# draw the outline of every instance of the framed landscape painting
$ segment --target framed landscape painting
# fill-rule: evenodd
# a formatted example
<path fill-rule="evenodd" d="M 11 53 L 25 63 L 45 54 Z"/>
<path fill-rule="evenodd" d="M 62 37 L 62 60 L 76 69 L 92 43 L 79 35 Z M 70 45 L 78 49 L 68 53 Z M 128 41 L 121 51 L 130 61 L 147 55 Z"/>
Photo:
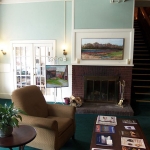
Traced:
<path fill-rule="evenodd" d="M 124 47 L 124 38 L 82 38 L 81 41 L 81 59 L 84 60 L 121 60 L 123 59 Z"/>

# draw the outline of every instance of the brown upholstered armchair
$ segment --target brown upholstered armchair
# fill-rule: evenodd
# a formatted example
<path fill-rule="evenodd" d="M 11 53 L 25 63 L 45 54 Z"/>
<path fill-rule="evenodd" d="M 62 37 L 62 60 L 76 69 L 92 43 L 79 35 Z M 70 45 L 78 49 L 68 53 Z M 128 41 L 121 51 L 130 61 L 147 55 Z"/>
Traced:
<path fill-rule="evenodd" d="M 47 104 L 43 95 L 38 87 L 34 85 L 29 86 L 25 87 L 13 91 L 12 96 L 12 100 L 17 108 L 19 108 L 25 111 L 28 115 L 20 115 L 22 116 L 22 120 L 21 124 L 31 125 L 32 126 L 36 129 L 37 133 L 37 135 L 35 139 L 30 143 L 27 145 L 29 146 L 44 150 L 59 150 L 71 137 L 74 138 L 75 130 L 75 107 L 71 106 L 55 104 Z"/>

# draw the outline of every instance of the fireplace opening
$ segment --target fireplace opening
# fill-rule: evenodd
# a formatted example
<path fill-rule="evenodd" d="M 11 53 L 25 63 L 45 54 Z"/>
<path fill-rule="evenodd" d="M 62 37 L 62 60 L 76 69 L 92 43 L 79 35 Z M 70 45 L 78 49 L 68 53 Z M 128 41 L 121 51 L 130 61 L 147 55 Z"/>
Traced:
<path fill-rule="evenodd" d="M 84 101 L 87 102 L 93 102 L 110 103 L 117 103 L 118 101 L 119 93 L 118 95 L 119 83 L 119 77 L 111 76 L 85 76 L 84 79 Z"/>

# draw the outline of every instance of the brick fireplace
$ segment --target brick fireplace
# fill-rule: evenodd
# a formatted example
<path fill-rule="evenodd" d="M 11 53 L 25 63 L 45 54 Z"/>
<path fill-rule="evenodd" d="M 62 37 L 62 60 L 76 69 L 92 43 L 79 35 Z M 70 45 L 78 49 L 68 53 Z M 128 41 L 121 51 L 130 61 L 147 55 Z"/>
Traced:
<path fill-rule="evenodd" d="M 89 66 L 77 65 L 73 65 L 72 68 L 72 92 L 74 96 L 78 96 L 82 98 L 85 103 L 85 101 L 84 94 L 85 96 L 84 89 L 84 77 L 87 76 L 109 76 L 119 77 L 121 81 L 124 80 L 126 84 L 125 89 L 124 96 L 125 100 L 124 102 L 128 104 L 130 104 L 131 98 L 131 91 L 132 73 L 132 65 L 131 67 L 123 66 Z M 118 102 L 119 100 L 120 99 L 116 100 Z"/>

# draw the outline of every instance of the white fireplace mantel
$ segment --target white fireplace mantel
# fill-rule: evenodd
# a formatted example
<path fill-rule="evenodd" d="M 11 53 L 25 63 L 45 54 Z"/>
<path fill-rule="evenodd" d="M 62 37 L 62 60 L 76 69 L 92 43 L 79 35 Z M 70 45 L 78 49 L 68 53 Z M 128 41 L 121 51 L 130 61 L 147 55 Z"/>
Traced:
<path fill-rule="evenodd" d="M 74 31 L 73 29 L 72 46 L 72 54 L 71 58 L 72 62 L 72 65 L 85 65 L 104 66 L 133 66 L 133 54 L 134 36 L 134 29 L 75 29 Z M 124 38 L 124 50 L 123 59 L 121 60 L 82 60 L 81 57 L 81 39 L 84 38 L 120 38 Z"/>

